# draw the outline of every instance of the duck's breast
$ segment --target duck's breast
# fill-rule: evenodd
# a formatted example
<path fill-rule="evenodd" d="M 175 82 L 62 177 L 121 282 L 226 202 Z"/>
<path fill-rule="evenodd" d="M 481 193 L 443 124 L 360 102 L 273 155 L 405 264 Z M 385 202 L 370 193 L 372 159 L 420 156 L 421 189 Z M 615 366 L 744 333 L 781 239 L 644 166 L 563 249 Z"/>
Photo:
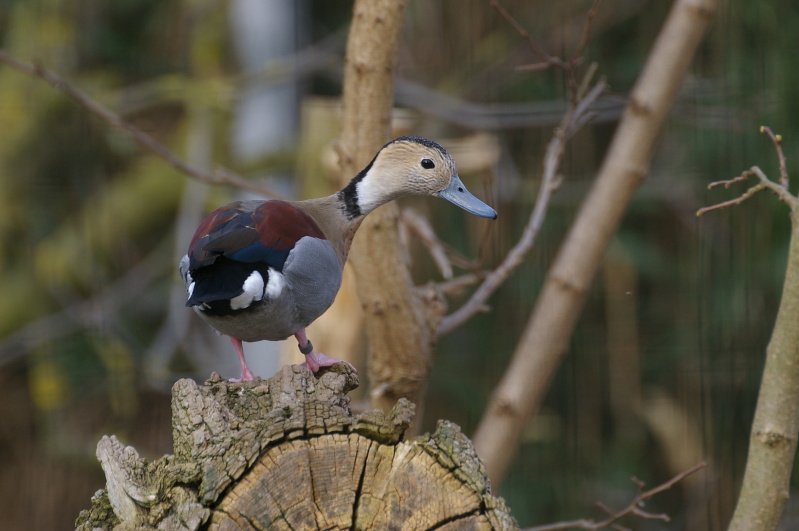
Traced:
<path fill-rule="evenodd" d="M 342 268 L 337 254 L 333 246 L 328 240 L 311 237 L 304 237 L 298 241 L 286 260 L 283 273 L 297 312 L 297 320 L 306 326 L 327 310 L 333 302 L 340 287 L 342 278 Z"/>

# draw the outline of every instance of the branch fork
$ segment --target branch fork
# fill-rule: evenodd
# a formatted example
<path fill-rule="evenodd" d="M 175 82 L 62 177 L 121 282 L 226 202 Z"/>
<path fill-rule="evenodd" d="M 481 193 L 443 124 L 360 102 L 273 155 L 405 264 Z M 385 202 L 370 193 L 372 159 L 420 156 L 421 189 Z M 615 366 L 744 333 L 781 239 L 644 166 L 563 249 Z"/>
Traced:
<path fill-rule="evenodd" d="M 744 182 L 753 176 L 758 179 L 759 183 L 752 186 L 736 198 L 699 209 L 695 215 L 700 216 L 708 212 L 741 204 L 762 190 L 771 190 L 780 200 L 786 204 L 795 212 L 799 209 L 799 198 L 789 192 L 789 177 L 787 171 L 785 157 L 782 148 L 782 135 L 775 134 L 768 126 L 761 126 L 761 133 L 766 134 L 773 142 L 778 156 L 780 176 L 778 181 L 771 180 L 758 166 L 754 166 L 744 172 L 740 175 L 731 179 L 712 182 L 707 186 L 709 190 L 722 186 L 727 189 L 736 184 Z"/>
<path fill-rule="evenodd" d="M 548 524 L 524 529 L 523 531 L 556 531 L 576 528 L 590 530 L 613 529 L 619 531 L 630 531 L 616 522 L 629 515 L 634 515 L 644 519 L 655 520 L 660 520 L 664 522 L 670 522 L 670 515 L 663 513 L 654 513 L 644 510 L 645 503 L 656 495 L 670 489 L 688 476 L 706 467 L 708 463 L 702 462 L 680 473 L 663 483 L 648 490 L 644 490 L 645 483 L 637 478 L 632 476 L 631 481 L 638 487 L 638 493 L 626 507 L 615 512 L 599 500 L 594 504 L 609 516 L 599 521 L 584 519 Z"/>

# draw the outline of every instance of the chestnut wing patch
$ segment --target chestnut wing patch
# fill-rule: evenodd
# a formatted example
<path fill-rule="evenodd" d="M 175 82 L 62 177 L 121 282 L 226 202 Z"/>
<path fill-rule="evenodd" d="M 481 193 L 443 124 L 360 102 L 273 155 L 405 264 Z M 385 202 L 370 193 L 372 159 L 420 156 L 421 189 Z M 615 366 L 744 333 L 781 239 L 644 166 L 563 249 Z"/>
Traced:
<path fill-rule="evenodd" d="M 241 203 L 233 203 L 216 210 L 205 219 L 198 229 L 190 245 L 189 252 L 191 271 L 210 265 L 220 256 L 243 263 L 262 263 L 281 271 L 289 253 L 301 238 L 308 236 L 325 240 L 323 233 L 313 219 L 307 214 L 289 203 L 274 200 L 262 203 L 254 210 L 246 210 Z"/>

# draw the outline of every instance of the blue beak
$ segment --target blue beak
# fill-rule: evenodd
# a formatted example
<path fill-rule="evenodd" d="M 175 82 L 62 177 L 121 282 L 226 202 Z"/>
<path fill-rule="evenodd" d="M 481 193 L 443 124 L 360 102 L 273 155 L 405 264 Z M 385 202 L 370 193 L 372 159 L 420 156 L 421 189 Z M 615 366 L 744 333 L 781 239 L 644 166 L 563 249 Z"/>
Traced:
<path fill-rule="evenodd" d="M 438 193 L 438 196 L 449 201 L 459 207 L 470 213 L 481 217 L 494 219 L 498 218 L 495 210 L 484 203 L 468 191 L 457 175 L 452 177 L 451 181 L 448 187 Z"/>

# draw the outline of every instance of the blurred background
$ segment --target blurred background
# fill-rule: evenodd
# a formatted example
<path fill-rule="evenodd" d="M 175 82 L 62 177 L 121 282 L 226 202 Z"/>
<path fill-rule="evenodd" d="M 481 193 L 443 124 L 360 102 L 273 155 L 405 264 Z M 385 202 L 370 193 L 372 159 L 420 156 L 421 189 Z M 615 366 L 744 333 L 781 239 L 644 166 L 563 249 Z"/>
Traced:
<path fill-rule="evenodd" d="M 764 193 L 735 208 L 695 217 L 696 208 L 733 197 L 745 189 L 706 191 L 709 181 L 731 178 L 754 164 L 777 177 L 777 162 L 771 142 L 758 131 L 764 123 L 783 135 L 790 173 L 799 144 L 799 5 L 789 0 L 723 3 L 663 132 L 649 177 L 640 189 L 610 249 L 541 413 L 531 423 L 512 470 L 500 490 L 522 526 L 603 515 L 592 505 L 597 499 L 614 508 L 626 505 L 634 493 L 633 474 L 653 486 L 704 459 L 711 466 L 647 505 L 654 512 L 669 512 L 674 522 L 627 522 L 637 529 L 725 529 L 737 496 L 765 350 L 779 302 L 789 231 L 788 208 Z M 234 351 L 186 309 L 176 265 L 202 215 L 246 192 L 191 180 L 41 81 L 0 65 L 0 390 L 0 511 L 5 529 L 68 529 L 104 480 L 93 451 L 100 436 L 112 433 L 150 459 L 171 451 L 169 386 L 184 375 L 203 381 L 213 369 L 228 377 L 237 375 Z M 343 56 L 352 2 L 341 0 L 1 0 L 0 41 L 7 52 L 54 70 L 200 168 L 228 167 L 289 197 L 324 196 L 336 188 L 331 142 L 336 138 Z M 499 210 L 499 220 L 491 225 L 417 198 L 402 203 L 429 218 L 440 238 L 470 261 L 488 268 L 498 263 L 517 240 L 535 201 L 545 146 L 565 107 L 566 84 L 558 71 L 517 72 L 514 67 L 537 61 L 518 34 L 483 0 L 410 1 L 399 58 L 396 131 L 432 137 L 451 149 L 471 190 Z M 594 122 L 573 139 L 563 163 L 564 185 L 556 195 L 535 249 L 490 301 L 492 310 L 443 338 L 437 346 L 424 422 L 425 430 L 444 417 L 472 433 L 529 317 L 545 273 L 598 168 L 626 99 L 671 3 L 651 0 L 605 0 L 593 25 L 581 69 L 594 60 L 612 88 Z M 548 53 L 569 57 L 578 44 L 591 1 L 504 0 L 504 5 Z M 279 345 L 247 345 L 255 372 L 267 378 L 279 367 Z M 421 244 L 412 240 L 408 247 L 418 283 L 443 279 Z M 796 509 L 789 504 L 784 529 L 794 529 Z M 356 327 L 359 319 L 342 316 L 338 328 Z"/>

